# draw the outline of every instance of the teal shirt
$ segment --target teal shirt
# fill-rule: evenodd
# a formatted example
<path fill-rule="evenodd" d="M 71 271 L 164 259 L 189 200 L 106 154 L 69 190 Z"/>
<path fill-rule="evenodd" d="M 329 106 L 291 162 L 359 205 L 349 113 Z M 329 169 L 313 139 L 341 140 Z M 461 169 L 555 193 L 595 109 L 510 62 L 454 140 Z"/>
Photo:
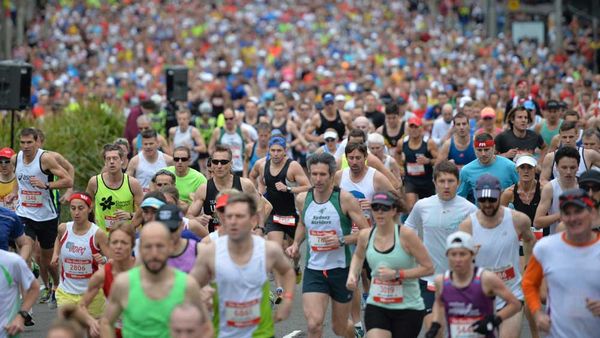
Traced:
<path fill-rule="evenodd" d="M 463 167 L 460 172 L 460 185 L 458 189 L 457 194 L 462 197 L 467 199 L 472 202 L 475 202 L 474 195 L 474 191 L 477 179 L 485 173 L 495 176 L 500 182 L 502 190 L 503 190 L 518 182 L 518 175 L 515 168 L 515 163 L 504 157 L 497 155 L 495 161 L 490 165 L 482 165 L 478 159 L 474 160 Z"/>

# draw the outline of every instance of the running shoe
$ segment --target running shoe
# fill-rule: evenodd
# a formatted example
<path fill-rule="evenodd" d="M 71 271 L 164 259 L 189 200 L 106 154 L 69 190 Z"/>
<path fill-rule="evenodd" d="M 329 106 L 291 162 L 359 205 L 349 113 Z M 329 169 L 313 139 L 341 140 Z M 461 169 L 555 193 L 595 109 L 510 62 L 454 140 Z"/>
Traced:
<path fill-rule="evenodd" d="M 40 291 L 40 296 L 39 303 L 48 303 L 52 295 L 52 290 L 46 287 L 42 287 L 44 288 Z"/>
<path fill-rule="evenodd" d="M 51 297 L 48 303 L 49 308 L 54 309 L 58 308 L 57 307 L 57 303 L 55 295 L 55 291 L 52 291 L 51 293 Z"/>
<path fill-rule="evenodd" d="M 361 299 L 361 310 L 365 310 L 366 306 L 366 304 L 368 297 L 368 293 L 363 293 Z"/>
<path fill-rule="evenodd" d="M 39 278 L 40 272 L 40 268 L 38 264 L 34 261 L 32 261 L 32 271 L 36 279 Z"/>
<path fill-rule="evenodd" d="M 364 331 L 361 327 L 357 326 L 354 326 L 354 330 L 355 338 L 363 338 L 364 336 Z"/>
<path fill-rule="evenodd" d="M 270 291 L 269 298 L 271 305 L 273 306 L 278 304 L 281 303 L 282 299 L 282 298 L 272 291 Z"/>
<path fill-rule="evenodd" d="M 29 311 L 29 318 L 24 321 L 24 326 L 28 327 L 36 325 L 35 324 L 33 320 L 32 317 L 33 312 L 31 311 Z"/>

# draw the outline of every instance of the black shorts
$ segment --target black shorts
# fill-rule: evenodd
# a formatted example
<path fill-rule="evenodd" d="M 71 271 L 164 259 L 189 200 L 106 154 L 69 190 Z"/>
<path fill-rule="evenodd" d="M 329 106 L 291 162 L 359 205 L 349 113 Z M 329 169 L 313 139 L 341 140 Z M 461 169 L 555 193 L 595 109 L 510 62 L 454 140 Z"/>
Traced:
<path fill-rule="evenodd" d="M 265 226 L 265 234 L 267 234 L 272 231 L 278 231 L 282 232 L 289 237 L 289 238 L 294 239 L 295 235 L 296 227 L 298 221 L 298 217 L 296 217 L 295 224 L 294 226 L 289 226 L 276 223 L 273 222 L 273 217 L 274 216 L 270 215 L 267 220 Z"/>
<path fill-rule="evenodd" d="M 426 313 L 424 310 L 414 310 L 410 309 L 396 310 L 388 309 L 370 304 L 367 304 L 365 310 L 365 326 L 367 334 L 370 329 L 381 329 L 391 332 L 391 337 L 418 337 L 422 327 L 423 319 Z"/>
<path fill-rule="evenodd" d="M 305 268 L 304 273 L 302 291 L 304 293 L 308 293 L 312 292 L 328 294 L 333 300 L 339 303 L 347 303 L 351 301 L 353 292 L 346 288 L 346 284 L 349 272 L 349 268 L 339 268 L 327 270 L 316 270 Z"/>
<path fill-rule="evenodd" d="M 425 309 L 426 313 L 431 313 L 432 309 L 435 299 L 435 291 L 429 290 L 427 287 L 427 282 L 423 280 L 419 279 L 419 284 L 421 292 L 421 296 L 423 299 L 425 305 Z"/>
<path fill-rule="evenodd" d="M 418 199 L 422 199 L 431 196 L 435 194 L 435 187 L 432 181 L 428 183 L 415 182 L 407 178 L 404 182 L 405 193 L 413 193 L 418 195 Z"/>
<path fill-rule="evenodd" d="M 19 217 L 24 226 L 24 231 L 27 236 L 31 237 L 35 242 L 36 238 L 39 242 L 42 249 L 53 249 L 55 240 L 57 236 L 58 218 L 46 221 L 40 222 L 34 221 L 30 219 L 23 217 Z"/>

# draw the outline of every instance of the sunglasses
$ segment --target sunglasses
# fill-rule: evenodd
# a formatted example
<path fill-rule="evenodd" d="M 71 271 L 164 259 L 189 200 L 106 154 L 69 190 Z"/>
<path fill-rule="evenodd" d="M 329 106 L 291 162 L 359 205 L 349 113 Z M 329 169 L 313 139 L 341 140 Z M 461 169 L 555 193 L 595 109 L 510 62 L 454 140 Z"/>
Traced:
<path fill-rule="evenodd" d="M 160 188 L 161 187 L 165 186 L 169 186 L 172 184 L 166 183 L 156 183 L 156 186 Z"/>
<path fill-rule="evenodd" d="M 484 117 L 481 119 L 486 120 L 492 120 L 495 118 L 491 117 Z"/>
<path fill-rule="evenodd" d="M 173 158 L 174 162 L 186 162 L 190 159 L 187 157 L 175 157 Z"/>
<path fill-rule="evenodd" d="M 226 165 L 231 162 L 230 161 L 230 160 L 225 159 L 221 160 L 216 159 L 212 159 L 211 162 L 214 165 L 219 165 L 217 164 Z"/>
<path fill-rule="evenodd" d="M 497 202 L 499 200 L 496 198 L 491 198 L 487 197 L 489 198 L 479 198 L 478 201 L 480 203 L 492 203 L 492 204 Z"/>
<path fill-rule="evenodd" d="M 225 116 L 224 120 L 229 121 L 230 120 L 234 120 L 234 117 L 228 117 L 230 118 L 226 117 Z"/>
<path fill-rule="evenodd" d="M 325 102 L 325 105 L 332 105 L 335 103 L 332 101 L 327 101 L 329 102 Z"/>
<path fill-rule="evenodd" d="M 10 159 L 6 159 L 8 160 L 0 160 L 0 164 L 2 165 L 6 165 L 10 164 Z"/>
<path fill-rule="evenodd" d="M 333 142 L 337 140 L 334 138 L 326 138 L 325 141 L 328 142 Z"/>
<path fill-rule="evenodd" d="M 600 184 L 580 184 L 579 187 L 584 190 L 586 191 L 593 190 L 591 191 L 596 192 L 600 191 Z M 2 163 L 1 161 L 0 163 Z"/>
<path fill-rule="evenodd" d="M 372 210 L 378 212 L 376 211 L 381 211 L 386 212 L 391 210 L 392 208 L 392 206 L 385 205 L 381 204 L 372 204 L 371 207 Z"/>

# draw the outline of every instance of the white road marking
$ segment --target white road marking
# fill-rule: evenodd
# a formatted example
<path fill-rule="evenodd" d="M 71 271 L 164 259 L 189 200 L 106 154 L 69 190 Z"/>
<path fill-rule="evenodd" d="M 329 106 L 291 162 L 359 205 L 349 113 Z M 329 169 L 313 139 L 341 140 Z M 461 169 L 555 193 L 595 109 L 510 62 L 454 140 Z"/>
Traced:
<path fill-rule="evenodd" d="M 302 332 L 301 330 L 296 330 L 282 337 L 283 338 L 291 338 L 299 336 Z"/>

